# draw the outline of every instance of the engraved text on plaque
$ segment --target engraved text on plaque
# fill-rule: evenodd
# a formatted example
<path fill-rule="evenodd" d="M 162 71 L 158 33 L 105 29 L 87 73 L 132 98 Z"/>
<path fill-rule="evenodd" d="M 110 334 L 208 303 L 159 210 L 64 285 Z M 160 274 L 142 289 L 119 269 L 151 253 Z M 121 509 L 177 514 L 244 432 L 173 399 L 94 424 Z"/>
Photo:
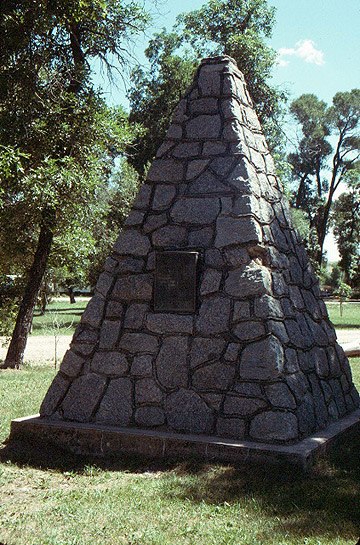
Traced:
<path fill-rule="evenodd" d="M 187 312 L 195 312 L 196 308 L 196 268 L 198 256 L 198 252 L 182 251 L 166 251 L 156 253 L 155 270 L 154 295 L 154 310 L 158 311 Z"/>

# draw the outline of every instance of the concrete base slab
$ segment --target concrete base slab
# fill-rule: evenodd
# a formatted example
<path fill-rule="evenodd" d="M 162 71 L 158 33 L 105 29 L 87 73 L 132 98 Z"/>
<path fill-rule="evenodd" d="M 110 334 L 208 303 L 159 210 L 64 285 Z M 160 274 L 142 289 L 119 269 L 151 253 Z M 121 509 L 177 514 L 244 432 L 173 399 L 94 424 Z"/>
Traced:
<path fill-rule="evenodd" d="M 9 441 L 22 441 L 34 443 L 40 447 L 49 444 L 77 454 L 104 457 L 110 457 L 133 454 L 156 458 L 184 458 L 188 457 L 211 461 L 221 461 L 235 463 L 284 464 L 297 466 L 305 470 L 309 469 L 318 458 L 328 453 L 346 440 L 360 435 L 360 409 L 311 436 L 295 444 L 289 445 L 278 445 L 247 441 L 238 441 L 211 436 L 178 434 L 142 429 L 119 428 L 110 426 L 58 421 L 42 418 L 36 415 L 18 419 L 12 421 Z"/>

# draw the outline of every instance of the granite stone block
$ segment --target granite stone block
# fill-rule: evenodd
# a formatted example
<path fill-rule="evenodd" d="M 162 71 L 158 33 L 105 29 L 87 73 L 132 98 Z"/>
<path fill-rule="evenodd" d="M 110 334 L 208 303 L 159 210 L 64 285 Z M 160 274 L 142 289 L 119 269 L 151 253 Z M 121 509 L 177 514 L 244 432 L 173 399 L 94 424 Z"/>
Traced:
<path fill-rule="evenodd" d="M 78 422 L 89 422 L 97 406 L 101 396 L 103 394 L 106 382 L 105 378 L 94 373 L 90 373 L 74 379 L 61 405 L 61 412 L 65 420 L 74 420 Z"/>
<path fill-rule="evenodd" d="M 167 420 L 169 428 L 178 432 L 200 434 L 209 434 L 212 428 L 213 422 L 213 412 L 201 398 L 198 394 L 190 390 L 181 389 L 167 396 L 166 407 Z M 182 408 L 181 412 L 178 407 Z"/>
<path fill-rule="evenodd" d="M 242 379 L 263 380 L 274 380 L 281 376 L 284 363 L 284 351 L 280 341 L 275 337 L 271 336 L 266 339 L 249 344 L 244 349 L 241 356 L 240 369 L 240 376 Z"/>
<path fill-rule="evenodd" d="M 132 414 L 132 388 L 131 381 L 127 378 L 118 378 L 111 381 L 105 393 L 95 417 L 95 421 L 100 423 L 109 424 L 120 426 L 127 426 L 130 422 Z"/>
<path fill-rule="evenodd" d="M 155 362 L 156 374 L 160 385 L 166 389 L 170 389 L 186 387 L 188 383 L 188 361 L 187 363 L 188 346 L 189 342 L 187 337 L 175 336 L 169 336 L 164 339 Z"/>
<path fill-rule="evenodd" d="M 107 351 L 103 352 L 97 352 L 94 356 L 91 363 L 90 367 L 91 371 L 105 375 L 124 375 L 128 372 L 129 368 L 129 363 L 127 357 L 123 353 L 115 351 Z"/>

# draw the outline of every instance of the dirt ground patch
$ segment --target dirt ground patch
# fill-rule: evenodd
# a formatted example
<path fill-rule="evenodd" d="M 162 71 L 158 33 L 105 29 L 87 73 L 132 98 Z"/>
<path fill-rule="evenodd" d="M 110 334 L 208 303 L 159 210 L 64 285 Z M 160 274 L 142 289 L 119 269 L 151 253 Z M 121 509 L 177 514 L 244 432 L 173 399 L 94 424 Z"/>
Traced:
<path fill-rule="evenodd" d="M 25 352 L 25 362 L 42 363 L 54 362 L 55 358 L 55 344 L 54 337 L 42 335 L 44 336 L 29 336 Z M 337 331 L 337 335 L 339 344 L 345 347 L 349 343 L 358 343 L 360 346 L 360 331 L 357 329 L 341 329 Z M 58 337 L 57 354 L 57 362 L 60 363 L 64 355 L 70 344 L 72 337 L 71 335 L 63 335 Z M 0 361 L 5 359 L 7 348 L 3 346 L 4 337 L 0 337 Z"/>
<path fill-rule="evenodd" d="M 55 361 L 55 340 L 53 336 L 39 335 L 28 337 L 25 353 L 24 361 L 34 363 L 47 363 Z M 63 335 L 58 337 L 56 352 L 57 354 L 57 363 L 60 363 L 65 353 L 68 348 L 72 338 L 72 335 Z M 0 361 L 5 359 L 7 347 L 3 345 L 5 338 L 0 336 Z"/>

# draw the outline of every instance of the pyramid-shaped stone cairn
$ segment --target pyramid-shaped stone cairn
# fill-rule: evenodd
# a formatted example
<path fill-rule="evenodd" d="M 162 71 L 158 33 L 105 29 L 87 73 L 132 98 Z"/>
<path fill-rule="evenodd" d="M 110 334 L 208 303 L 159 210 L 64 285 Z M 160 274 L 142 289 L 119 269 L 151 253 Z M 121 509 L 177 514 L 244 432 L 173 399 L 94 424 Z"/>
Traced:
<path fill-rule="evenodd" d="M 179 103 L 164 141 L 135 200 L 131 212 L 100 277 L 93 297 L 86 308 L 68 351 L 41 407 L 41 415 L 50 419 L 238 439 L 275 443 L 295 442 L 354 411 L 359 405 L 359 396 L 353 384 L 348 360 L 338 344 L 313 272 L 292 218 L 242 75 L 231 57 L 217 57 L 203 61 L 187 94 Z"/>

